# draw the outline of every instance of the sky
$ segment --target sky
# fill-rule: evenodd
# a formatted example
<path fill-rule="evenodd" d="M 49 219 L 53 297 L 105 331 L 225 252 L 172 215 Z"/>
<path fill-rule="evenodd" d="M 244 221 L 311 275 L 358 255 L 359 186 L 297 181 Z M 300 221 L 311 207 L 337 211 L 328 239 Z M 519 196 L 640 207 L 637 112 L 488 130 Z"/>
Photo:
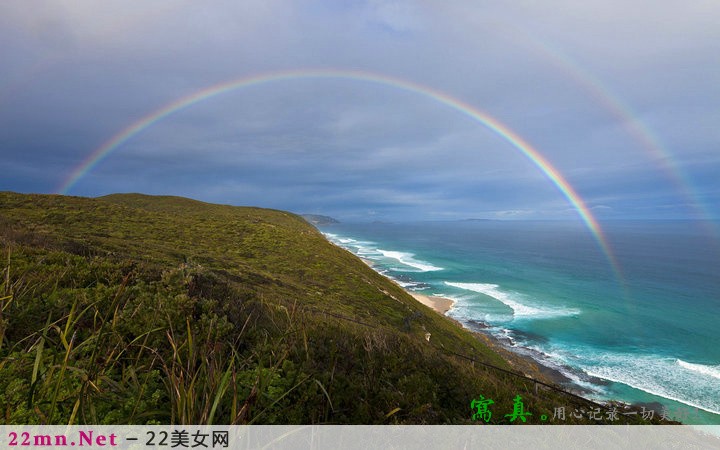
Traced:
<path fill-rule="evenodd" d="M 333 216 L 342 220 L 579 219 L 583 210 L 601 221 L 620 219 L 720 219 L 720 2 L 652 0 L 441 1 L 371 0 L 115 1 L 3 0 L 0 11 L 0 190 L 30 193 L 60 193 L 93 197 L 119 192 L 178 195 L 216 203 L 257 206 Z"/>

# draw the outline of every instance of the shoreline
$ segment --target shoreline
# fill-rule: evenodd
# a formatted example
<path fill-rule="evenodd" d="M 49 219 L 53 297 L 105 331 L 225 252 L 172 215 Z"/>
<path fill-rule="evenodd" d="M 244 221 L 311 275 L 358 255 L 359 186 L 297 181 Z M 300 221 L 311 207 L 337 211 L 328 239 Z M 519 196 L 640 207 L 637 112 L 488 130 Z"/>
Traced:
<path fill-rule="evenodd" d="M 406 292 L 418 301 L 424 305 L 429 307 L 438 313 L 444 315 L 453 308 L 455 301 L 446 297 L 436 296 L 430 296 L 423 294 L 418 293 L 405 289 Z"/>
<path fill-rule="evenodd" d="M 543 382 L 550 383 L 581 396 L 585 395 L 588 391 L 577 385 L 558 369 L 544 365 L 530 356 L 521 354 L 515 350 L 500 338 L 482 330 L 489 327 L 486 323 L 476 322 L 478 328 L 474 329 L 447 315 L 457 301 L 446 297 L 422 294 L 408 289 L 399 284 L 396 280 L 379 272 L 371 260 L 359 257 L 362 262 L 375 271 L 397 285 L 410 296 L 422 304 L 429 307 L 438 314 L 453 322 L 458 327 L 469 332 L 509 363 L 511 367 L 525 375 Z"/>
<path fill-rule="evenodd" d="M 648 407 L 656 412 L 660 411 L 664 407 L 664 403 L 655 401 L 645 402 L 641 401 L 631 403 L 615 399 L 593 399 L 594 391 L 579 384 L 570 376 L 565 374 L 561 368 L 547 365 L 542 362 L 542 354 L 538 352 L 538 359 L 530 355 L 534 350 L 515 345 L 511 337 L 496 336 L 488 330 L 491 326 L 481 321 L 471 320 L 467 324 L 447 315 L 457 301 L 440 295 L 429 295 L 410 290 L 398 281 L 380 271 L 374 261 L 360 256 L 338 244 L 327 239 L 333 244 L 349 252 L 360 259 L 364 264 L 399 287 L 409 296 L 452 322 L 461 329 L 468 332 L 507 362 L 515 372 L 529 378 L 548 384 L 593 403 L 607 407 L 614 406 L 625 409 L 633 407 L 638 408 Z M 666 424 L 682 424 L 676 418 L 667 420 Z M 572 372 L 572 368 L 566 367 Z"/>
<path fill-rule="evenodd" d="M 409 295 L 419 302 L 429 307 L 435 312 L 449 320 L 462 329 L 469 332 L 508 363 L 514 371 L 527 377 L 556 387 L 564 391 L 585 399 L 590 402 L 608 407 L 614 405 L 622 409 L 646 407 L 657 411 L 661 410 L 662 404 L 654 402 L 629 403 L 617 400 L 596 400 L 587 395 L 593 392 L 577 384 L 559 369 L 545 364 L 529 355 L 521 353 L 507 340 L 483 330 L 490 327 L 483 322 L 473 321 L 474 327 L 469 326 L 447 315 L 452 308 L 456 301 L 446 297 L 438 296 L 433 296 L 417 293 L 399 285 L 395 279 L 382 275 L 391 281 L 397 284 Z M 667 424 L 683 424 L 675 419 L 671 419 Z"/>
<path fill-rule="evenodd" d="M 361 261 L 393 283 L 397 285 L 416 300 L 424 305 L 429 307 L 443 316 L 454 307 L 455 301 L 449 298 L 435 295 L 428 295 L 409 290 L 401 285 L 395 280 L 377 271 L 374 264 L 371 260 L 365 258 L 359 257 Z M 458 323 L 458 325 L 462 327 L 462 324 Z"/>
<path fill-rule="evenodd" d="M 434 311 L 450 320 L 457 326 L 469 332 L 509 363 L 514 369 L 525 375 L 543 382 L 551 383 L 566 390 L 573 391 L 580 396 L 583 392 L 582 388 L 574 384 L 571 379 L 557 369 L 544 365 L 530 356 L 521 354 L 513 349 L 511 345 L 504 343 L 502 339 L 481 330 L 488 327 L 485 323 L 477 323 L 478 329 L 470 328 L 459 321 L 446 315 L 453 307 L 455 301 L 446 297 L 422 294 L 403 288 L 405 292 L 424 305 L 429 307 Z"/>
<path fill-rule="evenodd" d="M 483 322 L 473 321 L 474 327 L 467 326 L 461 322 L 447 315 L 455 301 L 445 297 L 423 295 L 404 288 L 405 292 L 437 313 L 451 321 L 457 326 L 471 334 L 508 363 L 514 371 L 527 377 L 541 382 L 555 386 L 561 390 L 583 398 L 590 402 L 608 407 L 613 406 L 625 409 L 645 407 L 658 411 L 662 410 L 662 404 L 654 402 L 647 402 L 629 403 L 617 400 L 596 400 L 587 395 L 593 392 L 577 384 L 559 369 L 545 364 L 529 355 L 516 350 L 509 340 L 496 336 L 484 330 L 488 325 Z M 683 424 L 674 419 L 667 424 Z M 386 277 L 393 282 L 392 278 Z"/>

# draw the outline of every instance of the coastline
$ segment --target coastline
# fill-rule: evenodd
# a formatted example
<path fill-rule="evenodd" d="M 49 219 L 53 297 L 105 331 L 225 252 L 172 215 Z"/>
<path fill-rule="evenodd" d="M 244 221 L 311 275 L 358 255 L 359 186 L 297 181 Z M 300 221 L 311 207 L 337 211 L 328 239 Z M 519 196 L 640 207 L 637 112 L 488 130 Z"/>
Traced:
<path fill-rule="evenodd" d="M 530 356 L 521 354 L 513 350 L 511 345 L 505 343 L 499 338 L 489 333 L 481 331 L 488 326 L 480 322 L 476 323 L 478 329 L 473 329 L 446 314 L 453 308 L 455 300 L 446 297 L 422 294 L 408 289 L 404 287 L 394 279 L 379 272 L 371 260 L 359 257 L 362 262 L 371 268 L 402 288 L 406 293 L 417 301 L 431 309 L 464 330 L 469 332 L 509 363 L 509 365 L 519 372 L 529 377 L 546 383 L 550 383 L 569 391 L 573 391 L 578 395 L 582 396 L 585 391 L 559 370 L 542 364 Z"/>
<path fill-rule="evenodd" d="M 359 244 L 368 245 L 364 242 L 359 242 L 358 246 L 361 251 L 357 253 L 327 237 L 330 242 L 353 254 L 375 271 L 398 286 L 409 296 L 441 315 L 458 327 L 473 335 L 493 352 L 506 361 L 517 374 L 543 382 L 599 405 L 608 407 L 647 409 L 659 415 L 669 411 L 672 415 L 670 419 L 664 418 L 663 423 L 679 423 L 678 418 L 686 417 L 692 405 L 688 406 L 685 402 L 671 398 L 669 404 L 660 400 L 639 398 L 629 400 L 603 395 L 602 390 L 614 382 L 589 375 L 580 369 L 560 364 L 541 351 L 530 347 L 524 347 L 514 340 L 523 333 L 503 329 L 498 331 L 498 327 L 479 320 L 473 320 L 466 318 L 462 311 L 452 311 L 457 301 L 432 291 L 434 284 L 416 280 L 410 276 L 399 276 L 398 280 L 387 274 L 391 269 L 365 256 L 366 249 Z M 698 423 L 706 424 L 704 416 L 700 414 Z M 662 397 L 647 391 L 644 391 L 652 395 Z"/>
<path fill-rule="evenodd" d="M 521 355 L 500 339 L 486 332 L 470 329 L 457 320 L 447 316 L 447 312 L 451 310 L 456 301 L 449 298 L 440 296 L 431 296 L 404 289 L 407 293 L 421 303 L 429 307 L 452 322 L 457 326 L 469 332 L 503 358 L 516 370 L 527 376 L 537 380 L 558 385 L 566 389 L 568 384 L 573 382 L 559 370 L 543 365 L 528 355 Z M 478 323 L 478 328 L 483 328 L 484 324 Z M 579 394 L 583 391 L 575 388 Z"/>
<path fill-rule="evenodd" d="M 640 403 L 632 404 L 616 400 L 606 401 L 594 400 L 586 395 L 592 391 L 590 391 L 577 384 L 559 369 L 543 364 L 531 356 L 517 351 L 510 342 L 483 330 L 490 327 L 483 322 L 473 321 L 473 327 L 468 326 L 446 314 L 453 308 L 455 300 L 441 296 L 420 294 L 402 286 L 395 280 L 387 275 L 381 274 L 389 280 L 402 288 L 407 294 L 464 330 L 469 332 L 507 362 L 517 373 L 538 381 L 555 386 L 564 391 L 598 404 L 610 406 L 614 405 L 624 409 L 631 407 L 657 409 L 662 406 L 658 403 Z M 361 258 L 364 263 L 377 271 L 371 261 Z M 672 420 L 667 424 L 682 424 L 680 421 Z"/>
<path fill-rule="evenodd" d="M 418 301 L 423 304 L 429 307 L 438 313 L 445 316 L 447 312 L 451 310 L 455 302 L 454 300 L 445 297 L 437 296 L 430 296 L 422 294 L 417 293 L 412 291 L 407 290 L 405 291 Z"/>

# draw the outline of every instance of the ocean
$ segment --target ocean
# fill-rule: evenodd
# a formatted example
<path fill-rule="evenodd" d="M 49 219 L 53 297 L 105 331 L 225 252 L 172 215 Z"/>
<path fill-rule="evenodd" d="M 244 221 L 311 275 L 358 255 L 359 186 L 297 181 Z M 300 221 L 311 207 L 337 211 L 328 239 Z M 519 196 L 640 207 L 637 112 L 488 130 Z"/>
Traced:
<path fill-rule="evenodd" d="M 602 224 L 605 235 L 619 268 L 617 272 L 588 229 L 582 223 L 569 221 L 494 221 L 472 220 L 451 222 L 336 224 L 320 228 L 329 240 L 363 258 L 377 270 L 412 291 L 451 298 L 456 303 L 448 315 L 474 330 L 490 333 L 515 351 L 562 372 L 568 380 L 566 386 L 592 399 L 652 405 L 655 414 L 693 424 L 720 424 L 720 242 L 712 223 L 697 221 L 619 221 Z"/>

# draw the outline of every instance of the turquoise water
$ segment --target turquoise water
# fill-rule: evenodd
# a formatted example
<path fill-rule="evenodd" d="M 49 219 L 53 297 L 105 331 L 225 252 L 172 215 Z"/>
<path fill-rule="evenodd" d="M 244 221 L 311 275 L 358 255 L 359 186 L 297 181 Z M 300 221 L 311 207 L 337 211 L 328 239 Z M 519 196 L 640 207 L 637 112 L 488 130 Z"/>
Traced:
<path fill-rule="evenodd" d="M 321 229 L 330 240 L 371 262 L 377 270 L 413 291 L 452 298 L 456 303 L 448 314 L 473 329 L 494 334 L 512 348 L 562 372 L 569 378 L 568 386 L 582 391 L 586 397 L 650 404 L 657 414 L 696 424 L 720 424 L 720 244 L 709 222 L 613 222 L 602 226 L 622 272 L 619 279 L 589 231 L 579 223 L 554 221 L 468 221 L 389 224 L 338 224 Z"/>

